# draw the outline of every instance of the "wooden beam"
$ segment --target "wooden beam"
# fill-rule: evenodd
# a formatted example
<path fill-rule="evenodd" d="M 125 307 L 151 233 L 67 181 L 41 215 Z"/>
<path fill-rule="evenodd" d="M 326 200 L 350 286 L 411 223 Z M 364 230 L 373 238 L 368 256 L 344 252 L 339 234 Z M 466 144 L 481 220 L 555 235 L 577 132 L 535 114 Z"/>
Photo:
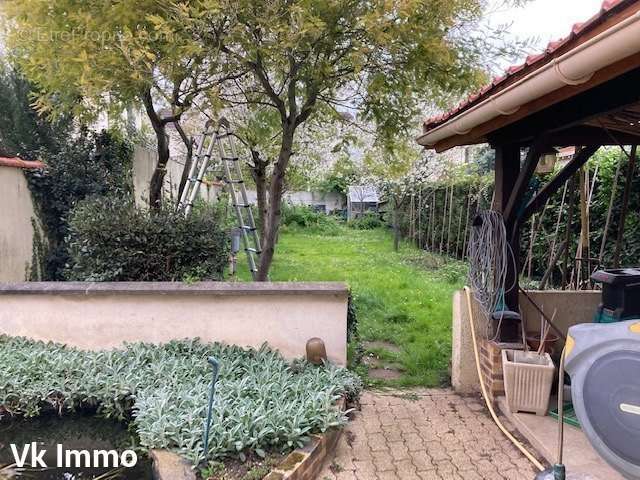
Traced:
<path fill-rule="evenodd" d="M 613 64 L 595 73 L 589 81 L 581 85 L 568 85 L 521 106 L 516 113 L 509 115 L 501 115 L 473 129 L 468 133 L 463 135 L 456 135 L 442 140 L 434 146 L 436 152 L 442 152 L 456 146 L 469 145 L 488 142 L 490 134 L 552 107 L 567 100 L 583 94 L 616 78 L 626 74 L 640 67 L 640 52 Z"/>
<path fill-rule="evenodd" d="M 532 144 L 529 149 L 526 159 L 517 179 L 503 213 L 505 224 L 512 224 L 516 217 L 517 211 L 532 177 L 539 162 L 540 157 L 547 143 L 545 137 L 543 137 Z"/>
<path fill-rule="evenodd" d="M 627 145 L 640 144 L 640 130 L 633 133 L 610 128 L 610 133 L 600 126 L 592 125 L 581 125 L 562 130 L 549 135 L 549 144 L 558 147 L 562 147 L 580 145 L 619 146 L 620 144 Z"/>
<path fill-rule="evenodd" d="M 493 209 L 503 214 L 503 217 L 511 196 L 515 188 L 520 171 L 520 146 L 511 144 L 509 145 L 499 145 L 495 147 L 496 158 L 495 159 L 495 184 Z M 505 293 L 505 302 L 509 309 L 514 311 L 518 311 L 519 302 L 518 295 L 518 280 L 520 260 L 519 259 L 519 236 L 515 235 L 511 243 L 511 247 L 515 258 L 515 262 L 507 262 L 506 285 L 513 285 L 515 287 Z M 512 238 L 511 234 L 514 230 L 514 225 L 505 222 L 507 233 L 507 239 Z M 515 230 L 518 230 L 517 224 Z"/>
<path fill-rule="evenodd" d="M 555 192 L 588 161 L 594 153 L 598 150 L 599 146 L 590 145 L 581 149 L 567 165 L 528 203 L 519 219 L 519 223 L 523 223 L 535 212 L 540 209 Z"/>
<path fill-rule="evenodd" d="M 520 170 L 520 149 L 519 145 L 499 145 L 495 147 L 495 188 L 493 209 L 504 215 L 508 202 L 517 180 Z"/>

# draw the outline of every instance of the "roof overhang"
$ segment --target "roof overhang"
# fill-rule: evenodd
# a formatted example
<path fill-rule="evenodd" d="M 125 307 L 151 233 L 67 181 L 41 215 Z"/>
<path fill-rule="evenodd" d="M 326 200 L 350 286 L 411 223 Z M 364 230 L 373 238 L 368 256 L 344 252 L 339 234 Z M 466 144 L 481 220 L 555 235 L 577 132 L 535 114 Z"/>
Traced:
<path fill-rule="evenodd" d="M 486 142 L 490 134 L 507 126 L 640 67 L 640 0 L 615 0 L 605 2 L 600 13 L 584 24 L 574 26 L 572 34 L 566 39 L 550 44 L 545 53 L 528 58 L 525 64 L 509 69 L 506 76 L 498 79 L 449 113 L 426 121 L 423 126 L 423 133 L 417 140 L 419 144 L 437 151 L 443 151 L 456 146 Z"/>

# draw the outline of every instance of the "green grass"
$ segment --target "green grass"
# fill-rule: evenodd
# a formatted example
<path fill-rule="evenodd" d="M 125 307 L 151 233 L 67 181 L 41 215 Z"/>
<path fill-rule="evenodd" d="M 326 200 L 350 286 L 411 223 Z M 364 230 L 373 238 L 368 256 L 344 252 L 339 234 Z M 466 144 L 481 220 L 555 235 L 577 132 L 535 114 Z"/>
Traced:
<path fill-rule="evenodd" d="M 402 365 L 403 377 L 394 383 L 404 386 L 418 385 L 433 386 L 447 384 L 451 346 L 451 313 L 453 292 L 462 286 L 465 273 L 464 265 L 460 262 L 446 261 L 441 257 L 426 253 L 406 244 L 396 254 L 393 250 L 391 233 L 384 230 L 357 230 L 341 227 L 326 234 L 300 229 L 284 229 L 280 238 L 271 275 L 272 281 L 345 281 L 352 289 L 358 317 L 360 341 L 389 341 L 400 347 L 400 353 L 376 351 L 385 362 Z M 357 349 L 352 345 L 350 349 L 352 356 Z"/>

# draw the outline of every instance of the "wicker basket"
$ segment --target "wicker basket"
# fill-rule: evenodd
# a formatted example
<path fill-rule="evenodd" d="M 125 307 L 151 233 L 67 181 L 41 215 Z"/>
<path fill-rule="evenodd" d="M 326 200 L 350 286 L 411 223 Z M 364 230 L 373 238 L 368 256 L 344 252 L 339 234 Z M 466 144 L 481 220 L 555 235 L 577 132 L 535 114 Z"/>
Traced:
<path fill-rule="evenodd" d="M 526 352 L 514 350 L 502 350 L 502 357 L 505 393 L 508 406 L 511 412 L 530 412 L 543 416 L 547 414 L 551 390 L 555 371 L 555 367 L 549 353 L 539 355 L 534 352 Z"/>

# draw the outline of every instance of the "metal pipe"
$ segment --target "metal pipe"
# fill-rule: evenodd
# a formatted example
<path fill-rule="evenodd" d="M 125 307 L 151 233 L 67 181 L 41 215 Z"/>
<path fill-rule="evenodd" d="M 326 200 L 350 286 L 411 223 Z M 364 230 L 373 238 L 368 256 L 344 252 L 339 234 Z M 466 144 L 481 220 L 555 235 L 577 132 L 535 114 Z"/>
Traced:
<path fill-rule="evenodd" d="M 217 359 L 213 357 L 208 357 L 208 362 L 212 367 L 212 372 L 213 374 L 209 398 L 208 409 L 204 432 L 203 447 L 203 454 L 206 459 L 207 453 L 208 455 L 209 438 L 210 429 L 212 414 L 213 405 L 215 393 L 215 386 L 218 378 L 219 370 L 219 363 Z"/>
<path fill-rule="evenodd" d="M 566 348 L 563 348 L 560 360 L 559 370 L 558 391 L 558 418 L 559 422 L 558 441 L 558 457 L 557 464 L 562 464 L 563 460 L 563 444 L 564 422 L 564 368 Z"/>

